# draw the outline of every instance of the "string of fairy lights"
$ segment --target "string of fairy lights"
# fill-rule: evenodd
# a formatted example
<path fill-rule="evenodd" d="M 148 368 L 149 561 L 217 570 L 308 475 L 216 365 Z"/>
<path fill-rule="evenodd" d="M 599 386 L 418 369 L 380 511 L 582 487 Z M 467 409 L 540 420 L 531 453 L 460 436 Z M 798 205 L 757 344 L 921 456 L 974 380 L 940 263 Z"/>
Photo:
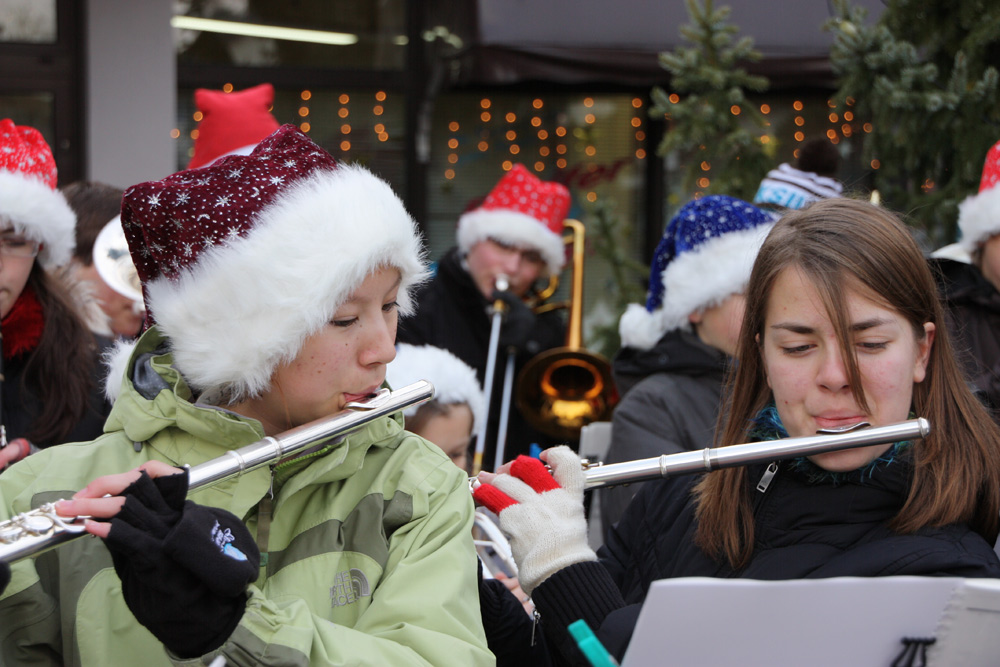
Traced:
<path fill-rule="evenodd" d="M 335 97 L 336 104 L 335 115 L 339 123 L 337 145 L 342 152 L 349 153 L 352 149 L 351 137 L 354 130 L 351 123 L 351 108 L 352 98 L 350 94 L 342 93 Z M 387 92 L 380 90 L 372 93 L 370 112 L 373 121 L 370 125 L 372 134 L 377 142 L 384 143 L 389 141 L 390 137 L 383 117 L 386 111 Z M 310 133 L 313 129 L 311 118 L 315 115 L 311 106 L 314 96 L 312 90 L 304 89 L 298 95 L 299 105 L 296 111 L 298 118 L 298 127 L 305 133 Z M 188 149 L 188 158 L 193 155 L 193 142 L 199 137 L 199 130 L 196 125 L 188 134 L 192 144 Z M 205 116 L 199 109 L 192 114 L 192 119 L 196 124 L 201 122 Z M 180 128 L 175 128 L 169 133 L 173 139 L 179 140 L 182 134 Z M 230 83 L 226 83 L 221 89 L 226 93 L 232 93 L 235 87 Z M 365 96 L 355 94 L 355 101 Z M 365 104 L 362 100 L 358 104 Z M 273 111 L 273 107 L 268 110 Z"/>
<path fill-rule="evenodd" d="M 492 150 L 499 156 L 501 169 L 507 171 L 519 160 L 540 173 L 551 167 L 564 170 L 571 158 L 569 138 L 577 139 L 572 145 L 574 154 L 586 159 L 596 159 L 601 145 L 595 139 L 594 127 L 600 125 L 601 120 L 594 97 L 587 96 L 575 102 L 560 101 L 560 109 L 582 106 L 582 114 L 563 114 L 570 117 L 579 117 L 581 122 L 572 127 L 567 123 L 548 123 L 543 110 L 549 105 L 541 98 L 535 98 L 531 104 L 533 113 L 528 120 L 537 142 L 526 136 L 523 118 L 519 125 L 517 112 L 500 110 L 495 101 L 488 97 L 480 98 L 478 105 L 478 123 L 472 132 L 462 132 L 463 123 L 456 119 L 447 123 L 445 180 L 455 180 L 462 150 L 470 150 L 468 137 L 474 137 L 475 150 L 483 154 Z M 824 134 L 831 143 L 836 144 L 860 131 L 866 133 L 873 131 L 870 123 L 857 125 L 852 107 L 855 100 L 847 98 L 845 110 L 840 111 L 833 100 L 826 100 L 828 128 L 816 127 L 816 120 L 807 121 L 806 106 L 802 99 L 791 100 L 790 109 L 777 111 L 791 112 L 790 120 L 795 129 L 789 139 L 797 144 L 806 141 L 807 133 Z M 635 140 L 634 158 L 638 160 L 646 159 L 648 151 L 645 147 L 647 115 L 646 103 L 642 98 L 636 97 L 629 100 L 633 111 L 628 120 Z M 776 112 L 771 103 L 761 103 L 758 107 L 768 129 Z M 703 160 L 700 167 L 706 174 L 696 182 L 701 189 L 711 185 L 711 165 Z M 760 136 L 761 143 L 766 145 L 776 139 L 768 131 Z M 739 105 L 733 105 L 729 111 L 737 117 L 744 111 Z M 618 106 L 610 105 L 615 119 L 603 119 L 617 121 L 621 113 Z M 680 96 L 675 93 L 667 96 L 672 105 L 680 102 Z M 530 142 L 535 145 L 534 154 L 525 154 L 525 148 Z M 509 106 L 522 107 L 524 101 L 510 100 Z M 874 171 L 881 166 L 876 158 L 869 165 Z M 589 201 L 596 201 L 596 192 L 588 192 L 586 196 Z M 792 153 L 796 159 L 800 154 L 796 147 Z M 810 117 L 819 115 L 813 108 Z"/>
<path fill-rule="evenodd" d="M 524 99 L 508 98 L 502 104 L 485 95 L 463 120 L 455 118 L 446 122 L 444 180 L 456 179 L 463 152 L 497 154 L 502 170 L 507 171 L 518 161 L 541 173 L 549 169 L 566 170 L 575 156 L 587 161 L 600 160 L 599 152 L 609 148 L 597 139 L 610 133 L 594 131 L 622 118 L 622 99 L 618 96 L 609 96 L 610 104 L 598 104 L 593 96 L 585 96 L 574 101 L 564 97 L 548 102 L 540 97 L 533 98 L 527 112 L 518 112 L 526 107 Z M 387 92 L 380 90 L 373 93 L 324 95 L 324 100 L 334 99 L 336 136 L 329 139 L 345 154 L 362 145 L 370 147 L 369 141 L 352 139 L 361 128 L 379 143 L 389 142 L 389 135 L 385 120 Z M 791 100 L 790 109 L 776 109 L 777 103 L 760 103 L 758 108 L 768 128 L 777 112 L 789 113 L 793 132 L 789 138 L 796 143 L 804 142 L 808 135 L 823 134 L 834 145 L 858 132 L 871 133 L 872 123 L 857 123 L 853 109 L 854 99 L 848 98 L 842 110 L 833 100 L 826 100 L 826 128 L 815 127 L 818 114 L 814 109 L 809 115 L 813 120 L 807 121 L 806 104 L 800 99 Z M 646 139 L 648 118 L 647 103 L 643 98 L 633 97 L 627 101 L 631 108 L 626 115 L 634 141 L 632 153 L 636 160 L 647 159 Z M 316 102 L 312 90 L 304 89 L 299 92 L 298 125 L 303 132 L 312 132 L 316 114 L 311 105 Z M 711 165 L 703 160 L 700 166 L 705 173 L 697 182 L 698 188 L 707 188 L 711 182 Z M 763 145 L 775 140 L 769 130 L 759 137 Z M 729 111 L 737 117 L 744 111 L 739 105 L 733 105 Z M 668 94 L 670 104 L 680 103 L 680 95 Z M 196 125 L 203 119 L 202 111 L 191 114 Z M 198 126 L 188 132 L 192 142 L 198 138 Z M 585 196 L 590 201 L 596 201 L 597 193 L 589 190 Z M 171 138 L 181 139 L 181 129 L 171 130 Z M 875 171 L 881 166 L 876 158 L 868 165 Z M 620 133 L 613 152 L 620 157 Z M 222 89 L 231 93 L 234 86 L 228 82 Z M 329 114 L 329 101 L 325 101 L 322 113 Z M 366 113 L 370 116 L 362 121 L 358 116 Z M 797 158 L 800 151 L 797 147 L 792 154 Z M 330 124 L 327 116 L 322 125 Z"/>

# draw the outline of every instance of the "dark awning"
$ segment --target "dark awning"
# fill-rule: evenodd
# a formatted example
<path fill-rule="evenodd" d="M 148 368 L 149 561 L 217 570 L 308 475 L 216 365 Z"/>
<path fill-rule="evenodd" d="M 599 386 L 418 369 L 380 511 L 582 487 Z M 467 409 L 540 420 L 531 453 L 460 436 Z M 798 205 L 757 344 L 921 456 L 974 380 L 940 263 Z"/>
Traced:
<path fill-rule="evenodd" d="M 477 37 L 461 58 L 463 83 L 502 84 L 530 81 L 569 83 L 609 82 L 636 85 L 651 85 L 668 81 L 668 73 L 658 65 L 658 53 L 674 49 L 681 41 L 679 27 L 690 22 L 684 0 L 477 0 Z M 830 86 L 834 80 L 827 57 L 833 36 L 822 27 L 832 15 L 831 0 L 718 0 L 716 6 L 728 5 L 731 9 L 730 22 L 740 28 L 739 36 L 750 35 L 763 57 L 762 62 L 747 65 L 748 70 L 768 76 L 774 88 L 809 85 Z M 882 0 L 852 0 L 868 9 L 868 21 L 873 21 L 882 13 Z"/>

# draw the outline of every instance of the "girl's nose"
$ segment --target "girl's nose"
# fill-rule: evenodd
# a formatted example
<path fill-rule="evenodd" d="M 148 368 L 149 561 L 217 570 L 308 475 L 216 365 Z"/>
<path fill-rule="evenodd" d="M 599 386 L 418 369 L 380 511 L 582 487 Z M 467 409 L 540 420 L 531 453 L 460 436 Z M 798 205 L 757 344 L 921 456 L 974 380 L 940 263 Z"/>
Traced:
<path fill-rule="evenodd" d="M 845 364 L 840 349 L 828 349 L 822 362 L 818 372 L 817 382 L 822 386 L 832 391 L 839 391 L 849 386 L 849 378 Z"/>

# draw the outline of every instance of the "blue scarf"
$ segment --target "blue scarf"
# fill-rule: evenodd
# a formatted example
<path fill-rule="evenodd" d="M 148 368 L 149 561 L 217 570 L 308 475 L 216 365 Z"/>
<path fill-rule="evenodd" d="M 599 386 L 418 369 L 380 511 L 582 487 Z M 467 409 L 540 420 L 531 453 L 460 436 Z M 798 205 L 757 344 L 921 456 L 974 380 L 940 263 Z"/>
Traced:
<path fill-rule="evenodd" d="M 880 456 L 861 469 L 845 472 L 833 472 L 825 470 L 813 463 L 807 457 L 799 457 L 790 461 L 789 466 L 791 470 L 802 475 L 809 484 L 829 484 L 838 485 L 851 481 L 864 482 L 871 479 L 878 470 L 887 468 L 913 444 L 910 440 L 895 443 Z M 782 423 L 775 404 L 767 404 L 752 420 L 748 435 L 752 441 L 765 441 L 788 438 L 788 433 Z"/>

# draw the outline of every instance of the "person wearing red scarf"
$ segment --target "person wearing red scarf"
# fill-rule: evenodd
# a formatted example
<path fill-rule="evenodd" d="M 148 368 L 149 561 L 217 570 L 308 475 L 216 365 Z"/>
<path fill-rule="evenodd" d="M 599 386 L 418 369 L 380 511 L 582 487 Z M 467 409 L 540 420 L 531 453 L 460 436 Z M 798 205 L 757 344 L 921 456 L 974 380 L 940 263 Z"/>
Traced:
<path fill-rule="evenodd" d="M 55 270 L 69 262 L 73 250 L 76 216 L 56 187 L 57 173 L 51 150 L 39 131 L 31 127 L 15 125 L 9 118 L 0 120 L 0 328 L 3 370 L 0 392 L 0 444 L 11 443 L 0 449 L 0 469 L 24 457 L 34 450 L 65 442 L 89 440 L 100 434 L 110 406 L 101 395 L 99 352 L 110 343 L 92 336 L 81 317 L 71 288 Z"/>

